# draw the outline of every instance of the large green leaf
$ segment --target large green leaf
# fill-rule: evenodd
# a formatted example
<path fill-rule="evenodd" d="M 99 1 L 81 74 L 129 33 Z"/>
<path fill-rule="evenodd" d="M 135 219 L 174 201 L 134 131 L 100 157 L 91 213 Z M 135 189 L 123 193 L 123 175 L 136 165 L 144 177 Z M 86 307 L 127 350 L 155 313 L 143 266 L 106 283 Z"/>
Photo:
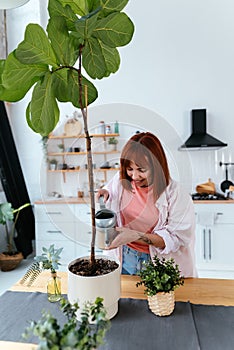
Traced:
<path fill-rule="evenodd" d="M 105 76 L 107 77 L 108 76 L 112 73 L 114 73 L 119 69 L 120 63 L 120 56 L 118 51 L 116 48 L 112 48 L 106 45 L 101 42 L 99 42 L 106 65 L 106 72 Z"/>
<path fill-rule="evenodd" d="M 5 202 L 0 204 L 0 224 L 1 224 L 5 225 L 7 221 L 13 221 L 14 217 L 13 213 L 13 209 L 11 203 Z"/>
<path fill-rule="evenodd" d="M 112 13 L 106 17 L 99 20 L 95 29 L 93 32 L 93 35 L 102 41 L 107 45 L 111 47 L 116 47 L 123 46 L 127 44 L 131 41 L 134 31 L 134 26 L 132 22 L 128 16 L 124 13 Z"/>
<path fill-rule="evenodd" d="M 85 46 L 83 50 L 83 65 L 86 71 L 89 75 L 91 78 L 96 79 L 96 78 L 100 79 L 106 76 L 107 69 L 105 60 L 103 56 L 102 49 L 98 40 L 94 38 L 91 37 L 91 38 L 87 40 Z"/>
<path fill-rule="evenodd" d="M 50 18 L 60 16 L 64 17 L 66 20 L 67 28 L 68 26 L 69 30 L 74 30 L 74 24 L 76 21 L 78 17 L 76 15 L 72 10 L 70 6 L 67 6 L 63 7 L 60 1 L 56 0 L 49 0 L 48 10 L 50 17 Z"/>
<path fill-rule="evenodd" d="M 47 73 L 43 81 L 44 82 L 38 82 L 35 86 L 33 90 L 31 102 L 27 112 L 27 119 L 31 128 L 35 131 L 43 136 L 47 136 L 51 132 L 53 131 L 59 119 L 59 110 L 56 99 L 54 95 L 54 90 L 52 86 L 53 84 L 52 73 Z"/>
<path fill-rule="evenodd" d="M 75 35 L 76 35 L 80 38 L 84 40 L 90 37 L 92 33 L 96 26 L 97 21 L 99 12 L 100 9 L 98 9 L 88 16 L 81 17 L 76 23 L 75 26 L 76 32 L 72 34 Z"/>
<path fill-rule="evenodd" d="M 48 36 L 51 41 L 51 44 L 55 53 L 57 57 L 57 62 L 61 65 L 72 65 L 77 61 L 79 50 L 78 52 L 79 44 L 79 40 L 78 40 L 70 35 L 66 26 L 66 19 L 60 16 L 50 18 L 47 28 Z"/>
<path fill-rule="evenodd" d="M 101 2 L 103 10 L 101 11 L 103 12 L 105 16 L 111 13 L 116 12 L 120 12 L 127 4 L 129 0 L 102 0 Z"/>
<path fill-rule="evenodd" d="M 37 81 L 48 71 L 47 65 L 41 64 L 27 64 L 29 65 L 21 64 L 16 58 L 14 52 L 11 52 L 5 61 L 1 63 L 1 67 L 2 71 L 1 78 L 0 99 L 5 101 L 14 102 L 21 100 L 32 86 Z"/>
<path fill-rule="evenodd" d="M 15 53 L 16 57 L 21 63 L 26 64 L 45 64 L 53 66 L 57 66 L 57 63 L 55 54 L 48 39 L 46 34 L 42 28 L 37 24 L 29 24 L 26 28 L 25 34 L 24 41 L 20 43 Z"/>
<path fill-rule="evenodd" d="M 79 97 L 78 74 L 77 70 L 65 69 L 56 71 L 53 75 L 53 80 L 54 78 L 53 85 L 54 89 L 56 98 L 61 102 L 70 102 L 76 107 L 80 108 Z M 82 103 L 84 107 L 86 102 L 85 99 L 85 90 L 84 86 L 87 85 L 87 95 L 88 105 L 95 101 L 98 95 L 97 91 L 94 85 L 88 80 L 82 76 L 81 80 L 82 88 Z"/>
<path fill-rule="evenodd" d="M 89 11 L 89 2 L 86 0 L 59 0 L 59 1 L 63 6 L 68 5 L 70 6 L 73 11 L 77 14 L 81 16 L 86 15 Z"/>

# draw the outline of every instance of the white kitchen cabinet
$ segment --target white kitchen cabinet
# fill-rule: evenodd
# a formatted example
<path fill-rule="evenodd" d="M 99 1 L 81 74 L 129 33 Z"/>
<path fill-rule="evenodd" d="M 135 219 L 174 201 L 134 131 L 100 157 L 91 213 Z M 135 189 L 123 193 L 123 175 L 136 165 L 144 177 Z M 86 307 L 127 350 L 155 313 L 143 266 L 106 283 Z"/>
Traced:
<path fill-rule="evenodd" d="M 199 277 L 230 278 L 234 278 L 234 256 L 233 252 L 234 242 L 234 204 L 230 203 L 220 204 L 195 204 L 196 222 L 196 261 Z"/>
<path fill-rule="evenodd" d="M 39 255 L 42 253 L 42 247 L 44 246 L 49 247 L 52 243 L 57 248 L 64 247 L 61 256 L 61 265 L 67 265 L 71 261 L 81 256 L 88 255 L 90 250 L 91 233 L 91 229 L 88 223 L 88 217 L 87 210 L 88 206 L 81 204 L 68 204 L 64 203 L 58 204 L 51 204 L 48 203 L 44 204 L 35 204 L 36 237 L 36 254 Z M 83 208 L 79 208 L 80 205 Z M 84 214 L 86 209 L 86 215 Z"/>

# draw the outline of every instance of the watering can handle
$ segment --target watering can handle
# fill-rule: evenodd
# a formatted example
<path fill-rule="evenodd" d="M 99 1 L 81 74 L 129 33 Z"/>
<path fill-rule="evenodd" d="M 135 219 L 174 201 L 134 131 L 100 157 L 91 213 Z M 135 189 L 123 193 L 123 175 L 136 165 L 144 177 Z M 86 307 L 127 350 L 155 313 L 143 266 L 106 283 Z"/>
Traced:
<path fill-rule="evenodd" d="M 99 198 L 100 209 L 105 209 L 106 207 L 105 208 L 104 198 L 105 197 L 101 196 Z"/>

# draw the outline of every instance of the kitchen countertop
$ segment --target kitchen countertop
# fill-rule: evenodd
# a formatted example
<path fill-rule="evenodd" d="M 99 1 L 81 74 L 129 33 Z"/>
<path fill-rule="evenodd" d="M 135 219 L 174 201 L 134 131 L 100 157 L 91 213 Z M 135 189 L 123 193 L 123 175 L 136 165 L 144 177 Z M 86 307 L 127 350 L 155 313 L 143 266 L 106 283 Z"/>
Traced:
<path fill-rule="evenodd" d="M 226 200 L 194 200 L 193 203 L 196 204 L 233 204 L 234 202 L 234 200 L 233 199 L 230 199 Z"/>
<path fill-rule="evenodd" d="M 63 197 L 59 198 L 53 197 L 48 197 L 48 198 L 35 201 L 34 204 L 71 204 L 85 204 L 90 203 L 90 198 L 88 197 L 79 198 L 77 197 Z"/>
<path fill-rule="evenodd" d="M 43 200 L 42 199 L 40 200 L 35 201 L 34 204 L 42 204 L 40 205 L 47 204 L 89 204 L 90 202 L 90 198 L 88 197 L 79 198 L 77 197 L 62 197 L 60 198 L 50 197 Z M 194 200 L 193 203 L 196 204 L 234 204 L 234 200 L 233 199 L 229 199 L 227 200 Z"/>

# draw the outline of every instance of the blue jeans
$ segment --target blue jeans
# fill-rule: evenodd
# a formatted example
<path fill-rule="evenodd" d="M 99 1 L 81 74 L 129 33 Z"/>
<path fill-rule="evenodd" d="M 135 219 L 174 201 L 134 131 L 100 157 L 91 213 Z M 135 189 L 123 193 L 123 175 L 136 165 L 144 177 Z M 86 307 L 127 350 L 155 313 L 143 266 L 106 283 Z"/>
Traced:
<path fill-rule="evenodd" d="M 141 271 L 143 267 L 142 263 L 150 260 L 150 254 L 146 253 L 143 253 L 133 249 L 127 246 L 123 246 L 122 259 L 122 274 L 132 275 L 136 275 Z"/>

